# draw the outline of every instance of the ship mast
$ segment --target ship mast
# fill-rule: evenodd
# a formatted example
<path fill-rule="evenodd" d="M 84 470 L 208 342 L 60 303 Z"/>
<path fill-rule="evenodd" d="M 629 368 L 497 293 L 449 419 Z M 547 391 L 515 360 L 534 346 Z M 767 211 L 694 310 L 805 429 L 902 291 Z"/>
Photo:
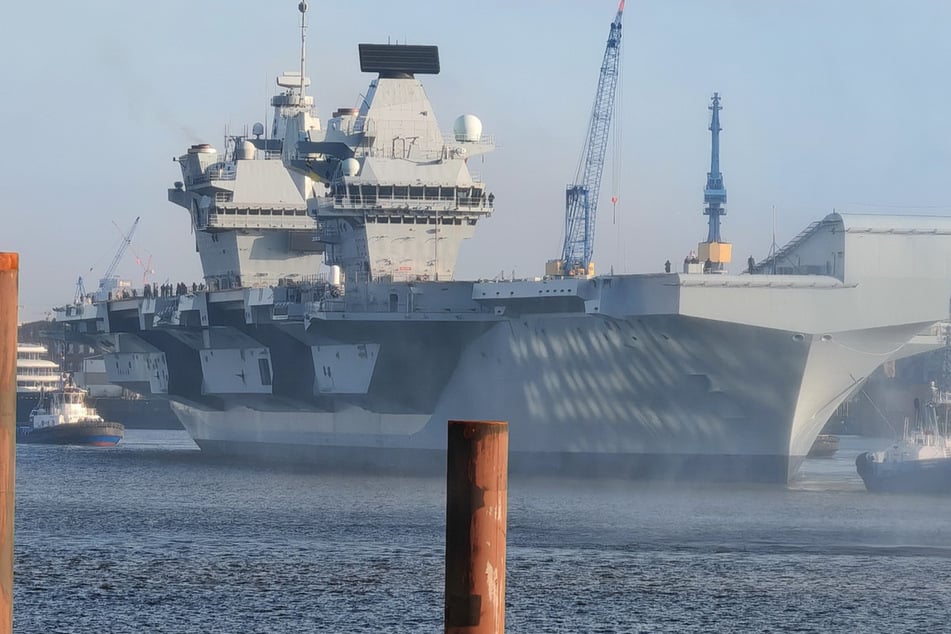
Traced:
<path fill-rule="evenodd" d="M 305 102 L 305 59 L 306 49 L 305 45 L 306 39 L 306 20 L 307 2 L 302 0 L 298 6 L 301 16 L 301 49 L 300 72 L 300 103 L 302 107 Z"/>

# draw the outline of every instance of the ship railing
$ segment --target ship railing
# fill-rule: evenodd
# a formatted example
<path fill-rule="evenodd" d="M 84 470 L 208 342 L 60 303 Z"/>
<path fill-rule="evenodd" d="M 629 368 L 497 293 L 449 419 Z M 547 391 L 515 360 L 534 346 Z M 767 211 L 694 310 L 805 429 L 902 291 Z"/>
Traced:
<path fill-rule="evenodd" d="M 318 311 L 323 312 L 347 312 L 348 308 L 346 299 L 341 298 L 325 298 L 315 302 L 314 308 Z"/>
<path fill-rule="evenodd" d="M 489 211 L 494 208 L 494 195 L 481 186 L 429 185 L 362 185 L 337 182 L 326 195 L 314 198 L 318 210 L 351 209 L 421 210 L 435 210 L 448 212 Z"/>
<path fill-rule="evenodd" d="M 451 135 L 442 137 L 442 143 L 439 147 L 425 146 L 416 143 L 417 138 L 397 137 L 391 139 L 389 146 L 380 145 L 367 149 L 367 155 L 374 157 L 415 161 L 450 160 L 454 159 L 465 160 L 470 154 L 477 155 L 495 147 L 494 137 L 487 135 L 483 135 L 476 141 L 460 142 Z"/>
<path fill-rule="evenodd" d="M 214 228 L 243 228 L 266 229 L 301 229 L 305 230 L 314 229 L 315 221 L 307 213 L 305 209 L 294 210 L 244 209 L 242 210 L 222 210 L 217 213 L 208 213 L 206 226 Z"/>
<path fill-rule="evenodd" d="M 438 148 L 421 148 L 416 146 L 403 148 L 401 145 L 394 148 L 375 147 L 364 150 L 364 155 L 373 158 L 394 159 L 421 162 L 428 162 L 440 160 L 464 159 L 469 156 L 462 145 L 456 143 L 452 145 L 445 145 Z M 472 145 L 480 145 L 475 143 Z"/>
<path fill-rule="evenodd" d="M 232 181 L 236 179 L 236 169 L 234 165 L 213 165 L 206 169 L 203 173 L 197 174 L 188 174 L 184 176 L 185 184 L 188 186 L 207 183 L 214 180 Z"/>
<path fill-rule="evenodd" d="M 377 199 L 357 197 L 342 197 L 334 200 L 334 204 L 349 207 L 359 208 L 370 207 L 379 209 L 400 210 L 398 209 L 415 210 L 465 211 L 478 210 L 485 210 L 494 208 L 494 202 L 483 198 L 461 197 L 453 201 L 430 199 L 413 199 L 409 198 L 401 199 Z"/>
<path fill-rule="evenodd" d="M 455 148 L 465 148 L 468 146 L 482 150 L 495 147 L 495 135 L 485 134 L 480 135 L 479 139 L 475 141 L 458 141 L 454 133 L 448 134 L 443 133 L 443 140 L 444 144 L 450 151 Z"/>
<path fill-rule="evenodd" d="M 317 209 L 318 213 L 336 210 L 377 210 L 394 212 L 405 211 L 407 215 L 430 211 L 449 213 L 455 212 L 462 213 L 482 210 L 487 211 L 493 207 L 489 204 L 472 202 L 458 203 L 450 201 L 398 199 L 376 200 L 369 198 L 352 198 L 344 196 L 331 199 L 317 199 Z"/>
<path fill-rule="evenodd" d="M 353 296 L 345 296 L 337 297 L 325 296 L 317 301 L 311 303 L 305 308 L 306 312 L 340 313 L 347 312 L 353 312 L 408 315 L 417 314 L 436 313 L 444 315 L 451 311 L 450 307 L 416 306 L 412 300 L 399 300 L 393 304 L 386 302 L 372 301 L 360 296 L 359 291 Z M 476 314 L 488 314 L 493 313 L 495 309 L 484 306 L 474 306 L 465 308 L 456 308 L 457 313 Z"/>
<path fill-rule="evenodd" d="M 323 288 L 327 286 L 328 282 L 325 275 L 319 274 L 289 274 L 282 276 L 258 275 L 242 278 L 245 284 L 239 288 L 297 288 L 303 289 L 312 288 Z M 229 288 L 238 288 L 240 287 L 233 283 Z"/>
<path fill-rule="evenodd" d="M 364 156 L 373 158 L 396 159 L 418 162 L 429 162 L 449 158 L 442 147 L 437 149 L 425 148 L 414 146 L 408 146 L 405 150 L 400 147 L 395 148 L 375 147 L 371 147 L 364 151 Z"/>
<path fill-rule="evenodd" d="M 753 272 L 758 274 L 769 273 L 777 273 L 782 268 L 782 274 L 794 274 L 798 273 L 800 268 L 798 264 L 790 263 L 792 271 L 784 270 L 790 267 L 780 267 L 780 262 L 787 260 L 789 255 L 809 237 L 815 232 L 816 228 L 822 224 L 822 221 L 815 221 L 797 235 L 788 243 L 773 254 L 754 266 Z"/>

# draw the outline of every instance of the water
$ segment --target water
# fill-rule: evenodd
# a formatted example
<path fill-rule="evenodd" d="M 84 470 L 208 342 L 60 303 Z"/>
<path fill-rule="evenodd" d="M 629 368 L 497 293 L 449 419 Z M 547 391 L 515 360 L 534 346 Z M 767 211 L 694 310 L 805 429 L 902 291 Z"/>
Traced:
<path fill-rule="evenodd" d="M 14 608 L 15 632 L 442 632 L 445 483 L 441 478 L 405 478 L 332 475 L 213 462 L 201 454 L 182 431 L 128 430 L 126 439 L 115 449 L 18 446 Z M 809 460 L 792 487 L 662 486 L 642 483 L 514 480 L 510 481 L 506 619 L 508 632 L 857 631 L 946 631 L 951 607 L 951 502 L 943 498 L 867 495 L 853 468 L 858 451 L 882 446 L 884 442 L 845 436 L 834 459 Z"/>

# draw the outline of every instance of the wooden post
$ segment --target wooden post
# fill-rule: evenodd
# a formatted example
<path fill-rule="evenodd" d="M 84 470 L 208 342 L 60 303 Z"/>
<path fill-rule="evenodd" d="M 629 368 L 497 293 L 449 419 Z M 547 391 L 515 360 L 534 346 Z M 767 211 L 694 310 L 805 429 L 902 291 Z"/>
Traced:
<path fill-rule="evenodd" d="M 0 633 L 12 632 L 13 612 L 13 575 L 14 535 L 16 431 L 16 358 L 18 292 L 18 278 L 19 262 L 17 253 L 0 253 L 0 499 L 0 572 Z"/>
<path fill-rule="evenodd" d="M 448 440 L 445 611 L 445 634 L 502 634 L 504 630 L 508 447 L 508 423 L 493 421 L 449 421 Z"/>

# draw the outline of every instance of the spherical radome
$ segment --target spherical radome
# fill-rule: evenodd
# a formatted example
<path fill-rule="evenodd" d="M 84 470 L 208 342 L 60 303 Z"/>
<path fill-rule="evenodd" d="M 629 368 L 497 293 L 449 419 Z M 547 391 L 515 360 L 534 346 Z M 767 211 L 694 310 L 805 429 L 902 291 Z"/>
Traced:
<path fill-rule="evenodd" d="M 482 123 L 479 118 L 471 114 L 465 114 L 458 117 L 453 124 L 453 130 L 456 141 L 461 142 L 477 142 L 481 138 L 482 130 Z"/>
<path fill-rule="evenodd" d="M 359 161 L 354 158 L 348 158 L 341 162 L 341 167 L 342 173 L 346 176 L 355 176 L 359 172 L 360 166 Z"/>
<path fill-rule="evenodd" d="M 255 146 L 249 140 L 242 140 L 236 144 L 235 152 L 236 158 L 240 160 L 251 160 L 255 158 L 256 150 Z"/>

